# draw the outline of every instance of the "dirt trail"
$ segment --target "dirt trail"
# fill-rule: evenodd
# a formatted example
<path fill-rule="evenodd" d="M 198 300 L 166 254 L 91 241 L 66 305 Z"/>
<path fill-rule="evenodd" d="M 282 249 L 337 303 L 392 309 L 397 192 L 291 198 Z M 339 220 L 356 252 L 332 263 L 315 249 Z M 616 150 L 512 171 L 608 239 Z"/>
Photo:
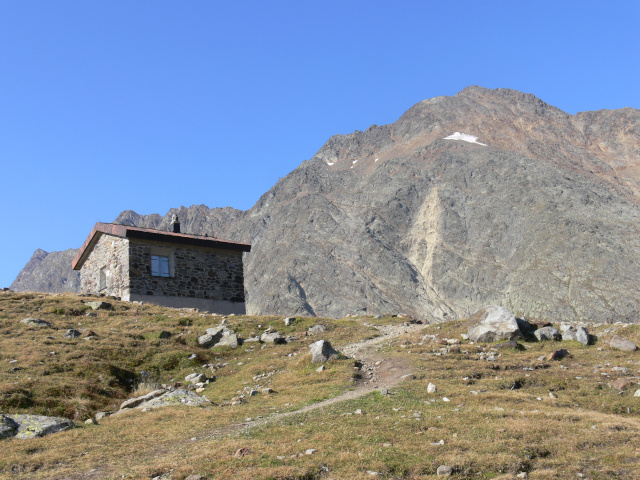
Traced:
<path fill-rule="evenodd" d="M 341 353 L 348 357 L 359 361 L 362 365 L 360 370 L 363 378 L 358 381 L 355 388 L 335 397 L 309 405 L 294 411 L 273 414 L 261 419 L 226 426 L 211 433 L 209 437 L 216 437 L 250 429 L 254 427 L 267 424 L 294 415 L 311 411 L 344 401 L 354 399 L 367 394 L 377 389 L 391 388 L 411 373 L 411 368 L 406 360 L 398 358 L 385 358 L 377 353 L 381 344 L 389 342 L 398 336 L 417 331 L 425 327 L 424 325 L 396 325 L 374 326 L 381 332 L 381 336 L 347 345 L 340 349 Z"/>
<path fill-rule="evenodd" d="M 258 420 L 229 425 L 206 433 L 202 432 L 192 432 L 196 436 L 201 439 L 212 438 L 218 438 L 225 435 L 237 434 L 257 426 L 269 424 L 284 418 L 322 408 L 333 404 L 363 396 L 377 389 L 390 388 L 396 385 L 405 377 L 411 374 L 411 366 L 402 358 L 385 358 L 378 353 L 380 346 L 402 335 L 419 331 L 424 325 L 389 325 L 387 326 L 374 326 L 380 331 L 381 336 L 347 345 L 338 349 L 346 356 L 359 361 L 362 365 L 360 369 L 362 378 L 355 384 L 355 388 L 335 397 L 309 405 L 294 411 L 273 414 Z M 62 478 L 53 476 L 50 480 L 97 480 L 105 477 L 113 473 L 110 467 L 103 465 L 87 472 Z M 155 452 L 155 457 L 161 457 L 173 450 L 184 448 L 191 444 L 191 440 L 186 438 L 182 441 L 158 446 Z"/>

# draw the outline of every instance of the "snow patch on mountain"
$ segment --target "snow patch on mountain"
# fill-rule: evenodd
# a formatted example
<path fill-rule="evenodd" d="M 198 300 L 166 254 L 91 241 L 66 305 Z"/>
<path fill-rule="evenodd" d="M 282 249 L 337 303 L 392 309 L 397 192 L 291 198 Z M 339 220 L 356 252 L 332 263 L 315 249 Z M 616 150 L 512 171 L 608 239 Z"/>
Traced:
<path fill-rule="evenodd" d="M 459 132 L 455 132 L 455 133 L 446 137 L 444 137 L 444 139 L 449 140 L 459 140 L 484 146 L 488 145 L 477 141 L 478 136 L 474 136 L 469 134 Z"/>

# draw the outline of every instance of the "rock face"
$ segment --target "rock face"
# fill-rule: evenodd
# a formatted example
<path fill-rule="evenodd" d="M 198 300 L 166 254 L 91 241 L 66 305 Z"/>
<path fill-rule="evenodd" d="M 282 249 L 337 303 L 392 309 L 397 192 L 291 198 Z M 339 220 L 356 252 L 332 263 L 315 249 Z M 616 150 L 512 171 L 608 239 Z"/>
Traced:
<path fill-rule="evenodd" d="M 479 310 L 467 320 L 469 341 L 478 342 L 487 342 L 510 341 L 522 337 L 522 334 L 519 328 L 514 314 L 500 306 L 488 306 Z"/>
<path fill-rule="evenodd" d="M 71 269 L 71 262 L 78 251 L 75 249 L 50 253 L 38 248 L 34 253 L 29 261 L 18 275 L 10 287 L 14 291 L 68 292 L 79 292 L 80 288 L 80 273 Z M 79 239 L 78 243 L 84 241 Z"/>
<path fill-rule="evenodd" d="M 248 314 L 343 316 L 347 313 L 381 314 L 403 311 L 419 319 L 465 318 L 486 304 L 500 304 L 522 317 L 560 321 L 638 321 L 640 308 L 640 177 L 637 173 L 640 153 L 640 111 L 633 109 L 568 114 L 531 95 L 511 90 L 470 87 L 451 97 L 438 97 L 418 103 L 391 125 L 369 127 L 366 131 L 334 136 L 311 158 L 281 180 L 247 212 L 190 206 L 190 221 L 177 209 L 186 231 L 210 234 L 252 244 L 252 252 L 245 256 L 245 279 Z M 154 228 L 169 226 L 167 216 L 142 216 L 126 211 L 116 220 Z"/>

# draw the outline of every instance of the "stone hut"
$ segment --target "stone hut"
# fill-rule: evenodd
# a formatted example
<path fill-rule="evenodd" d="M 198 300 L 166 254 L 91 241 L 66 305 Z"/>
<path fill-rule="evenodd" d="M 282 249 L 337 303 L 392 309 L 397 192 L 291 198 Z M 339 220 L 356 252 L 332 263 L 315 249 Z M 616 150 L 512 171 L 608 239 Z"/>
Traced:
<path fill-rule="evenodd" d="M 206 236 L 194 235 L 180 233 L 180 224 L 174 215 L 171 232 L 107 223 L 97 222 L 72 263 L 73 270 L 81 270 L 81 292 L 120 297 L 123 301 L 143 301 L 176 308 L 190 307 L 222 314 L 245 314 L 245 298 L 243 268 L 243 253 L 251 250 L 250 244 L 232 242 Z"/>

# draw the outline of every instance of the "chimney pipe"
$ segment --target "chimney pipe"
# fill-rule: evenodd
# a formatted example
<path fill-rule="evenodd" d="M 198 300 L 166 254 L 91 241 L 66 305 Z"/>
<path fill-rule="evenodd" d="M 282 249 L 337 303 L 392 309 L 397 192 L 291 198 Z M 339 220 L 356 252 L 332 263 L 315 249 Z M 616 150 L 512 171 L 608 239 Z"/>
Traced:
<path fill-rule="evenodd" d="M 180 223 L 178 219 L 178 216 L 174 214 L 172 217 L 171 225 L 173 233 L 180 233 Z"/>

